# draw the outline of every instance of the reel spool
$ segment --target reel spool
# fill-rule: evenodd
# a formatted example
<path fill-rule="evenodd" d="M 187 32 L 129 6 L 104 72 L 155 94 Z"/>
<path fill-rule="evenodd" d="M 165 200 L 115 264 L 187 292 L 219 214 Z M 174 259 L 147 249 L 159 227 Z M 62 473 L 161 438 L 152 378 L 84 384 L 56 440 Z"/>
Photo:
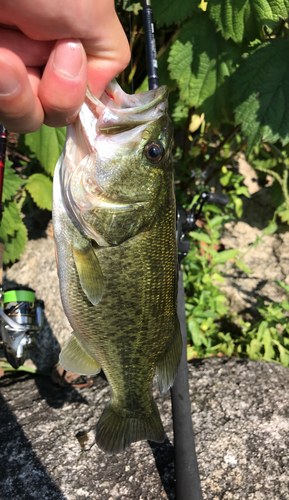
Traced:
<path fill-rule="evenodd" d="M 24 362 L 26 358 L 27 347 L 32 344 L 34 338 L 34 334 L 39 331 L 43 323 L 44 303 L 42 300 L 35 301 L 35 291 L 29 288 L 24 287 L 17 289 L 10 289 L 3 292 L 2 299 L 2 306 L 0 309 L 0 329 L 4 353 L 7 360 L 13 368 L 18 369 Z"/>

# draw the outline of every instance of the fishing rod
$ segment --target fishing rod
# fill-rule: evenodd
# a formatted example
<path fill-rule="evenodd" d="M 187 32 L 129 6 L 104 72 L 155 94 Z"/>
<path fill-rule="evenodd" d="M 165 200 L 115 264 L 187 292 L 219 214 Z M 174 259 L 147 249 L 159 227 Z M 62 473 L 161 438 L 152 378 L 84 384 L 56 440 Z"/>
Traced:
<path fill-rule="evenodd" d="M 178 293 L 178 313 L 182 335 L 183 345 L 181 360 L 179 368 L 171 393 L 174 436 L 175 462 L 176 492 L 176 500 L 202 500 L 202 496 L 198 466 L 195 448 L 194 437 L 191 415 L 191 407 L 189 393 L 187 358 L 187 338 L 184 289 L 182 271 L 179 266 Z M 152 15 L 152 9 L 150 0 L 143 0 L 143 13 L 146 47 L 147 62 L 149 89 L 152 90 L 158 87 L 156 48 Z M 186 222 L 186 214 L 178 210 L 177 217 L 177 235 L 178 241 L 184 240 L 182 227 Z"/>
<path fill-rule="evenodd" d="M 7 130 L 1 123 L 0 128 L 0 221 L 1 223 L 3 210 L 2 200 L 3 184 L 4 176 L 5 158 L 6 154 L 7 136 Z"/>

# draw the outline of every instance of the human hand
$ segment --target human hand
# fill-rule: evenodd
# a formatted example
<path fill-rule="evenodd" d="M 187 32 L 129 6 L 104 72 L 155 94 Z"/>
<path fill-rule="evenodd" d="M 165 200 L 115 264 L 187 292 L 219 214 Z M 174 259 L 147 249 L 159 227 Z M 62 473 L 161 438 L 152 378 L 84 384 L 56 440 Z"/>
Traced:
<path fill-rule="evenodd" d="M 0 120 L 10 131 L 25 133 L 38 130 L 43 123 L 56 127 L 68 125 L 74 121 L 84 100 L 87 85 L 96 97 L 100 97 L 106 86 L 114 77 L 126 67 L 130 58 L 130 51 L 126 36 L 115 12 L 113 0 L 1 0 L 0 19 Z"/>

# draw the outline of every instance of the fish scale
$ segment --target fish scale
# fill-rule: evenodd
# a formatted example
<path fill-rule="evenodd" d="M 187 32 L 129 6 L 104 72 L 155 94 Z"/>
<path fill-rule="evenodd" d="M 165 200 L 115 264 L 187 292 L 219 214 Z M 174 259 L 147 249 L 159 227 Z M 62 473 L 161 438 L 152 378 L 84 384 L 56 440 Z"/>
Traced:
<path fill-rule="evenodd" d="M 84 188 L 75 182 L 71 191 L 69 183 L 76 171 L 79 179 L 85 178 L 86 157 L 74 165 L 72 152 L 77 151 L 77 140 L 83 150 L 85 127 L 78 123 L 69 131 L 64 150 L 55 171 L 53 202 L 54 233 L 57 247 L 60 287 L 63 306 L 74 332 L 61 352 L 60 361 L 65 369 L 83 374 L 95 374 L 102 368 L 112 388 L 112 398 L 96 426 L 96 442 L 101 449 L 110 453 L 117 453 L 123 450 L 132 442 L 143 439 L 164 440 L 164 432 L 157 407 L 151 396 L 152 376 L 156 370 L 161 393 L 166 392 L 173 382 L 181 355 L 182 344 L 177 312 L 177 257 L 173 179 L 170 148 L 172 137 L 171 124 L 167 114 L 166 91 L 162 88 L 144 94 L 144 106 L 139 106 L 137 117 L 139 135 L 134 131 L 135 143 L 132 152 L 110 158 L 110 149 L 98 148 L 98 140 L 103 141 L 100 131 L 88 151 L 89 178 L 97 182 L 97 190 L 88 182 Z M 113 108 L 108 116 L 118 113 L 119 136 L 113 129 L 113 136 L 122 151 L 121 134 L 127 139 L 127 116 L 122 116 L 122 110 Z M 95 113 L 96 126 L 100 127 L 103 114 L 110 102 L 106 96 L 106 105 L 95 99 L 97 107 L 95 112 L 90 100 L 89 111 L 82 112 L 82 121 L 87 113 Z M 114 182 L 114 166 L 117 162 L 117 182 L 122 167 L 122 199 L 120 205 L 117 199 L 111 200 Z M 130 183 L 138 171 L 144 189 L 130 197 Z M 116 83 L 111 83 L 108 95 L 122 92 Z M 95 165 L 92 170 L 89 153 L 94 155 Z M 105 192 L 101 183 L 103 177 L 109 193 Z M 162 154 L 155 165 L 155 158 L 159 150 Z M 147 94 L 151 95 L 151 111 Z M 90 191 L 84 200 L 85 188 Z M 123 204 L 123 197 L 127 197 L 127 205 Z M 143 98 L 138 93 L 138 103 Z M 153 110 L 152 120 L 148 119 Z"/>

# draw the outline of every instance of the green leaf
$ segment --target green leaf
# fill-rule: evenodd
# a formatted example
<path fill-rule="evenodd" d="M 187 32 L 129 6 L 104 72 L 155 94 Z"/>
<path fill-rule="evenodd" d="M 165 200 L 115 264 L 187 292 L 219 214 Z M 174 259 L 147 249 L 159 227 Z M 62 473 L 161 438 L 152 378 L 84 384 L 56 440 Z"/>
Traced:
<path fill-rule="evenodd" d="M 240 218 L 242 217 L 243 209 L 243 204 L 242 199 L 237 196 L 234 196 L 233 194 L 233 200 L 235 207 L 236 214 L 238 218 Z"/>
<path fill-rule="evenodd" d="M 281 281 L 274 280 L 273 282 L 280 286 L 281 287 L 287 292 L 289 293 L 289 285 L 288 285 L 285 283 Z"/>
<path fill-rule="evenodd" d="M 278 347 L 280 355 L 280 360 L 282 364 L 282 365 L 287 367 L 289 364 L 289 354 L 287 350 L 285 350 L 283 346 L 278 343 Z"/>
<path fill-rule="evenodd" d="M 10 262 L 15 262 L 15 260 L 19 259 L 21 255 L 25 249 L 26 244 L 28 240 L 27 233 L 27 228 L 22 221 L 18 228 L 13 238 L 9 238 L 5 243 L 3 262 L 7 264 Z"/>
<path fill-rule="evenodd" d="M 240 253 L 238 250 L 232 249 L 228 249 L 230 250 L 225 250 L 221 252 L 218 252 L 214 258 L 214 262 L 215 264 L 224 263 L 228 261 L 229 260 L 237 258 L 235 257 Z"/>
<path fill-rule="evenodd" d="M 233 96 L 235 112 L 235 124 L 242 123 L 242 130 L 248 137 L 248 155 L 253 147 L 262 140 L 267 141 L 273 141 L 281 140 L 283 144 L 289 143 L 289 61 L 288 57 L 289 47 L 289 41 L 282 39 L 274 39 L 258 48 L 245 59 L 233 76 L 234 91 Z"/>
<path fill-rule="evenodd" d="M 274 359 L 275 357 L 275 352 L 272 343 L 272 338 L 269 329 L 266 329 L 263 336 L 263 341 L 265 350 L 264 357 L 267 359 Z"/>
<path fill-rule="evenodd" d="M 6 241 L 8 236 L 14 236 L 15 232 L 21 224 L 22 220 L 20 214 L 19 208 L 15 201 L 6 201 L 4 205 L 4 209 L 1 223 L 0 228 L 1 239 L 2 237 Z"/>
<path fill-rule="evenodd" d="M 194 358 L 196 358 L 198 353 L 196 351 L 194 346 L 188 346 L 187 349 L 187 359 L 188 361 Z"/>
<path fill-rule="evenodd" d="M 230 99 L 230 77 L 241 57 L 241 50 L 233 41 L 226 42 L 216 30 L 214 24 L 209 18 L 207 13 L 200 10 L 184 25 L 180 31 L 178 39 L 172 46 L 168 60 L 171 78 L 176 79 L 180 90 L 180 97 L 190 107 L 199 107 L 198 114 L 204 112 L 206 121 L 218 125 L 221 121 L 231 121 L 233 118 Z"/>
<path fill-rule="evenodd" d="M 40 163 L 48 174 L 53 175 L 55 166 L 62 151 L 65 140 L 66 129 L 65 127 L 59 128 L 54 128 L 43 125 L 37 132 L 35 132 L 25 135 L 25 143 L 36 156 Z"/>
<path fill-rule="evenodd" d="M 231 172 L 233 171 L 227 171 L 226 173 L 220 176 L 220 182 L 223 186 L 227 186 L 229 183 L 233 173 Z"/>
<path fill-rule="evenodd" d="M 254 338 L 246 348 L 248 356 L 253 359 L 258 359 L 260 356 L 260 351 L 262 347 L 262 343 L 258 341 L 258 340 Z"/>
<path fill-rule="evenodd" d="M 289 4 L 288 0 L 210 0 L 208 4 L 208 8 L 211 18 L 215 21 L 223 36 L 226 39 L 230 38 L 237 43 L 241 43 L 244 37 L 248 40 L 253 41 L 257 38 L 264 38 L 262 27 L 265 25 L 273 29 L 275 24 L 278 22 L 280 17 L 284 19 L 288 19 L 288 12 Z"/>
<path fill-rule="evenodd" d="M 192 14 L 198 7 L 200 0 L 182 0 L 181 2 L 177 2 L 174 0 L 152 0 L 153 17 L 159 28 L 164 25 L 169 26 L 174 23 L 182 21 Z"/>
<path fill-rule="evenodd" d="M 191 237 L 196 240 L 201 241 L 205 243 L 210 244 L 211 243 L 211 239 L 208 234 L 195 231 L 193 231 L 189 233 L 190 237 Z"/>
<path fill-rule="evenodd" d="M 268 328 L 268 322 L 266 321 L 261 321 L 260 325 L 259 325 L 257 334 L 258 336 L 258 340 L 260 340 L 261 341 L 265 333 Z"/>
<path fill-rule="evenodd" d="M 16 174 L 14 169 L 12 167 L 12 162 L 8 160 L 5 161 L 4 176 L 3 186 L 2 199 L 3 203 L 7 200 L 9 200 L 16 195 L 17 192 L 26 181 L 22 179 Z"/>
<path fill-rule="evenodd" d="M 190 331 L 193 343 L 196 346 L 200 346 L 202 343 L 202 336 L 201 331 L 198 324 L 195 320 L 191 319 L 189 319 L 188 323 L 189 331 Z"/>
<path fill-rule="evenodd" d="M 289 209 L 280 209 L 282 210 L 277 210 L 277 212 L 283 222 L 289 222 Z"/>
<path fill-rule="evenodd" d="M 27 182 L 26 187 L 27 190 L 31 195 L 36 204 L 42 209 L 47 209 L 51 211 L 52 209 L 52 187 L 53 185 L 51 179 L 45 175 L 40 173 L 37 173 L 30 176 Z"/>
<path fill-rule="evenodd" d="M 224 283 L 226 281 L 224 277 L 220 274 L 216 272 L 214 274 L 213 272 L 212 279 L 214 281 L 218 281 L 216 282 Z"/>
<path fill-rule="evenodd" d="M 268 225 L 263 231 L 263 236 L 268 235 L 275 233 L 278 229 L 278 224 L 273 220 L 271 221 L 270 221 Z"/>
<path fill-rule="evenodd" d="M 3 261 L 6 264 L 13 262 L 20 257 L 21 253 L 24 251 L 27 241 L 27 230 L 22 220 L 19 208 L 15 201 L 6 201 L 4 205 L 4 210 L 2 219 L 0 227 L 0 239 L 4 242 L 5 246 Z"/>
<path fill-rule="evenodd" d="M 248 268 L 242 260 L 236 260 L 235 265 L 236 263 L 237 267 L 246 273 L 249 274 L 253 272 L 250 268 Z"/>

